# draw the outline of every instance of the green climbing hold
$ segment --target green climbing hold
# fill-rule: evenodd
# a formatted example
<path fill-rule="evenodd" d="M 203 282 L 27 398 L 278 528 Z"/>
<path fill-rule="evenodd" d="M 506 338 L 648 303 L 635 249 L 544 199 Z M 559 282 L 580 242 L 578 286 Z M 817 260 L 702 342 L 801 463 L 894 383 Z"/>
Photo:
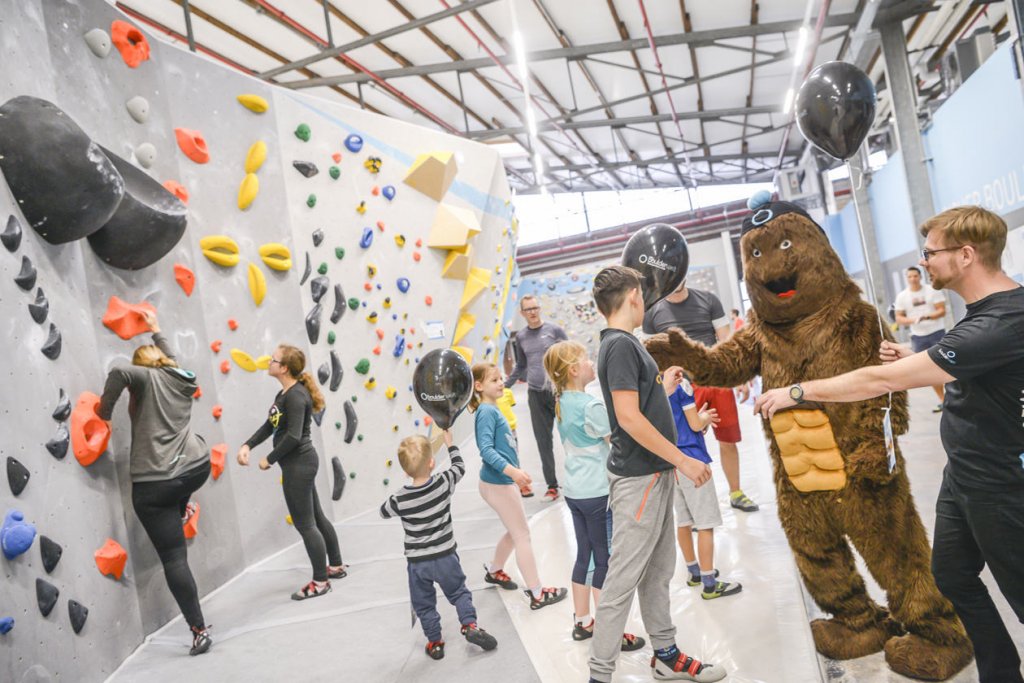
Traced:
<path fill-rule="evenodd" d="M 351 402 L 353 403 L 357 402 L 357 396 L 354 395 L 350 397 Z"/>
<path fill-rule="evenodd" d="M 335 343 L 336 339 L 336 333 L 332 330 L 333 331 L 329 331 L 327 339 L 328 343 L 333 345 Z"/>
<path fill-rule="evenodd" d="M 307 198 L 306 202 L 308 207 L 311 208 L 315 207 L 317 200 L 316 195 L 311 193 Z"/>
<path fill-rule="evenodd" d="M 356 372 L 363 375 L 367 374 L 370 368 L 370 362 L 368 359 L 364 358 L 359 361 L 355 367 Z"/>
<path fill-rule="evenodd" d="M 352 479 L 353 479 L 356 477 L 356 473 L 354 472 L 350 472 L 349 474 L 349 478 Z"/>
<path fill-rule="evenodd" d="M 340 430 L 342 427 L 342 423 L 339 421 L 335 423 L 335 425 L 336 429 Z"/>
<path fill-rule="evenodd" d="M 386 477 L 383 481 L 383 483 L 385 486 L 389 485 L 389 479 L 387 478 Z"/>
<path fill-rule="evenodd" d="M 363 442 L 363 436 L 364 435 L 360 434 L 357 436 L 357 440 L 361 442 L 362 440 Z"/>
<path fill-rule="evenodd" d="M 335 166 L 331 166 L 329 169 L 329 174 L 331 178 L 337 180 L 340 176 L 340 171 L 339 167 Z"/>
<path fill-rule="evenodd" d="M 317 270 L 320 275 L 324 275 L 327 273 L 328 267 L 326 262 L 322 262 L 318 268 Z"/>
<path fill-rule="evenodd" d="M 355 310 L 359 307 L 360 303 L 358 299 L 354 297 L 348 299 L 348 305 L 351 310 Z"/>
<path fill-rule="evenodd" d="M 294 133 L 296 137 L 305 142 L 309 141 L 311 137 L 311 131 L 310 127 L 306 124 L 302 122 L 296 129 Z"/>
<path fill-rule="evenodd" d="M 342 247 L 336 247 L 335 250 L 335 255 L 338 260 L 343 259 L 345 255 L 345 249 Z"/>

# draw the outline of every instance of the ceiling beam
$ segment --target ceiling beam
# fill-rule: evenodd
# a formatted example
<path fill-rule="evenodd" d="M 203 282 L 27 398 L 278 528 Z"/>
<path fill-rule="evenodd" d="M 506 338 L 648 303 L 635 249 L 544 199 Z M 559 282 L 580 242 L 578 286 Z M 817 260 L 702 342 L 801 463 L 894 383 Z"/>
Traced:
<path fill-rule="evenodd" d="M 777 152 L 766 151 L 764 152 L 753 152 L 746 154 L 717 154 L 696 156 L 691 156 L 691 161 L 695 163 L 710 163 L 749 159 L 771 158 L 777 156 Z M 627 161 L 611 162 L 604 164 L 605 167 L 620 168 L 631 166 L 645 166 L 659 164 L 670 164 L 676 161 L 676 156 L 663 156 L 635 161 Z M 579 171 L 596 170 L 597 164 L 570 164 L 562 166 L 550 166 L 547 170 L 555 172 L 568 171 Z M 801 151 L 799 148 L 788 152 L 783 156 L 792 157 L 799 156 Z"/>

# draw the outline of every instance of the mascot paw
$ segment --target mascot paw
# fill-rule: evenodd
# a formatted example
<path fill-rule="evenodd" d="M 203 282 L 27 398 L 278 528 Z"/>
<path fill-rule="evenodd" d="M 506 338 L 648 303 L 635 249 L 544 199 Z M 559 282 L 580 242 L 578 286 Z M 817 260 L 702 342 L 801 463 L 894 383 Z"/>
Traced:
<path fill-rule="evenodd" d="M 953 644 L 941 644 L 921 637 L 915 633 L 892 638 L 886 642 L 884 647 L 886 662 L 892 670 L 905 676 L 921 680 L 940 681 L 950 678 L 969 664 L 973 657 L 972 647 L 967 639 L 963 637 Z"/>
<path fill-rule="evenodd" d="M 898 625 L 890 619 L 874 624 L 862 629 L 855 629 L 843 622 L 835 619 L 816 619 L 811 622 L 812 635 L 818 652 L 834 660 L 844 660 L 857 658 L 882 651 L 887 641 L 900 631 Z"/>
<path fill-rule="evenodd" d="M 644 341 L 644 346 L 655 361 L 661 371 L 675 365 L 681 365 L 679 358 L 680 353 L 689 342 L 686 336 L 677 329 L 673 328 L 666 333 L 660 333 L 652 336 Z"/>

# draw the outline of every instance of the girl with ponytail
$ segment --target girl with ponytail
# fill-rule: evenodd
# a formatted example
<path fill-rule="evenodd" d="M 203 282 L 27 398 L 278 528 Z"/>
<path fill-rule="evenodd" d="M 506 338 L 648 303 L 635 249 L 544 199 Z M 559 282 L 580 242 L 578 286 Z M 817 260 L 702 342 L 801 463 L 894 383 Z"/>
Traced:
<path fill-rule="evenodd" d="M 331 590 L 329 579 L 340 579 L 347 575 L 342 559 L 335 529 L 321 508 L 314 480 L 319 466 L 319 457 L 311 442 L 310 429 L 313 414 L 323 409 L 325 400 L 309 373 L 305 372 L 305 356 L 297 347 L 281 345 L 273 352 L 267 374 L 278 380 L 282 387 L 276 396 L 265 422 L 239 450 L 237 458 L 240 465 L 247 466 L 251 450 L 273 435 L 273 450 L 258 463 L 261 470 L 267 470 L 275 463 L 279 463 L 283 473 L 283 489 L 286 505 L 295 527 L 301 536 L 312 565 L 313 579 L 290 597 L 296 601 L 323 595 Z"/>

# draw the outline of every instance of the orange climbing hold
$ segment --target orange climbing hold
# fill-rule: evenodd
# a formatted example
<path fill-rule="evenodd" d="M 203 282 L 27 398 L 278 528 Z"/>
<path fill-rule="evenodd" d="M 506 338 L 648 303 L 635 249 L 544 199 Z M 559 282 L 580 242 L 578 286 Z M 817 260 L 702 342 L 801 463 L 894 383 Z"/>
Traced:
<path fill-rule="evenodd" d="M 83 392 L 78 398 L 70 419 L 72 449 L 75 457 L 82 466 L 89 466 L 99 458 L 106 450 L 111 432 L 109 424 L 97 415 L 100 399 L 99 395 L 89 392 Z"/>
<path fill-rule="evenodd" d="M 197 400 L 202 397 L 202 392 L 201 387 L 197 386 L 197 387 L 192 396 L 193 399 Z"/>
<path fill-rule="evenodd" d="M 200 515 L 201 509 L 198 502 L 193 502 L 194 509 L 183 524 L 183 530 L 185 538 L 188 539 L 194 538 L 198 532 L 198 520 Z"/>
<path fill-rule="evenodd" d="M 118 20 L 111 24 L 111 38 L 112 42 L 129 68 L 136 68 L 144 61 L 150 60 L 150 47 L 144 34 L 136 27 L 126 22 Z"/>
<path fill-rule="evenodd" d="M 210 345 L 211 350 L 215 353 L 219 353 L 221 349 L 222 345 L 222 340 L 213 340 Z"/>
<path fill-rule="evenodd" d="M 193 271 L 183 264 L 177 263 L 174 266 L 175 279 L 177 283 L 189 297 L 194 289 L 195 277 Z"/>
<path fill-rule="evenodd" d="M 175 196 L 184 203 L 188 203 L 190 195 L 186 188 L 175 180 L 168 180 L 163 183 L 163 187 L 169 192 Z"/>
<path fill-rule="evenodd" d="M 422 238 L 418 239 L 417 239 L 415 244 L 417 248 L 418 247 L 422 247 L 422 242 L 423 242 Z"/>
<path fill-rule="evenodd" d="M 224 471 L 226 454 L 229 446 L 225 443 L 220 443 L 211 447 L 211 475 L 215 480 L 219 478 Z"/>
<path fill-rule="evenodd" d="M 378 338 L 378 339 L 383 340 L 385 333 L 383 329 L 379 328 L 376 329 L 376 334 Z"/>
<path fill-rule="evenodd" d="M 146 302 L 138 304 L 130 304 L 120 299 L 116 296 L 111 296 L 107 310 L 102 320 L 103 325 L 107 327 L 121 338 L 126 340 L 148 331 L 149 329 L 142 312 L 146 311 L 156 314 L 155 306 Z"/>
<path fill-rule="evenodd" d="M 333 153 L 331 157 L 334 161 L 336 163 L 340 163 L 342 156 L 340 153 Z"/>
<path fill-rule="evenodd" d="M 371 191 L 372 196 L 379 196 L 380 192 L 380 190 L 379 186 L 374 186 Z"/>
<path fill-rule="evenodd" d="M 218 404 L 214 406 L 211 412 L 214 418 L 219 420 L 222 415 L 223 411 L 222 406 Z"/>
<path fill-rule="evenodd" d="M 418 262 L 421 260 L 421 256 L 420 252 L 416 251 L 413 252 L 413 257 L 414 261 Z"/>
<path fill-rule="evenodd" d="M 103 546 L 94 553 L 95 562 L 100 572 L 105 575 L 112 576 L 119 581 L 122 577 L 127 560 L 127 552 L 121 545 L 109 537 Z"/>
<path fill-rule="evenodd" d="M 364 290 L 368 292 L 372 290 L 372 286 L 370 282 L 365 282 L 364 285 Z"/>
<path fill-rule="evenodd" d="M 227 321 L 228 327 L 233 331 L 237 330 L 239 325 L 239 324 L 236 320 L 232 318 Z"/>
<path fill-rule="evenodd" d="M 210 156 L 207 144 L 201 132 L 194 130 L 182 128 L 176 128 L 175 133 L 178 145 L 182 152 L 190 159 L 198 164 L 204 164 L 210 161 Z"/>
<path fill-rule="evenodd" d="M 230 363 L 228 360 L 224 360 L 220 365 L 220 371 L 224 374 L 228 374 L 230 370 Z"/>
<path fill-rule="evenodd" d="M 433 419 L 428 415 L 424 417 L 424 425 L 429 426 L 433 423 Z"/>
<path fill-rule="evenodd" d="M 382 232 L 385 230 L 385 223 L 382 221 L 377 221 L 376 225 L 378 229 Z"/>
<path fill-rule="evenodd" d="M 432 297 L 428 295 L 428 296 L 425 297 L 425 303 L 427 306 L 431 306 L 433 302 L 432 301 Z"/>
<path fill-rule="evenodd" d="M 374 347 L 372 351 L 374 355 L 381 355 L 381 346 L 377 345 L 379 346 Z"/>

